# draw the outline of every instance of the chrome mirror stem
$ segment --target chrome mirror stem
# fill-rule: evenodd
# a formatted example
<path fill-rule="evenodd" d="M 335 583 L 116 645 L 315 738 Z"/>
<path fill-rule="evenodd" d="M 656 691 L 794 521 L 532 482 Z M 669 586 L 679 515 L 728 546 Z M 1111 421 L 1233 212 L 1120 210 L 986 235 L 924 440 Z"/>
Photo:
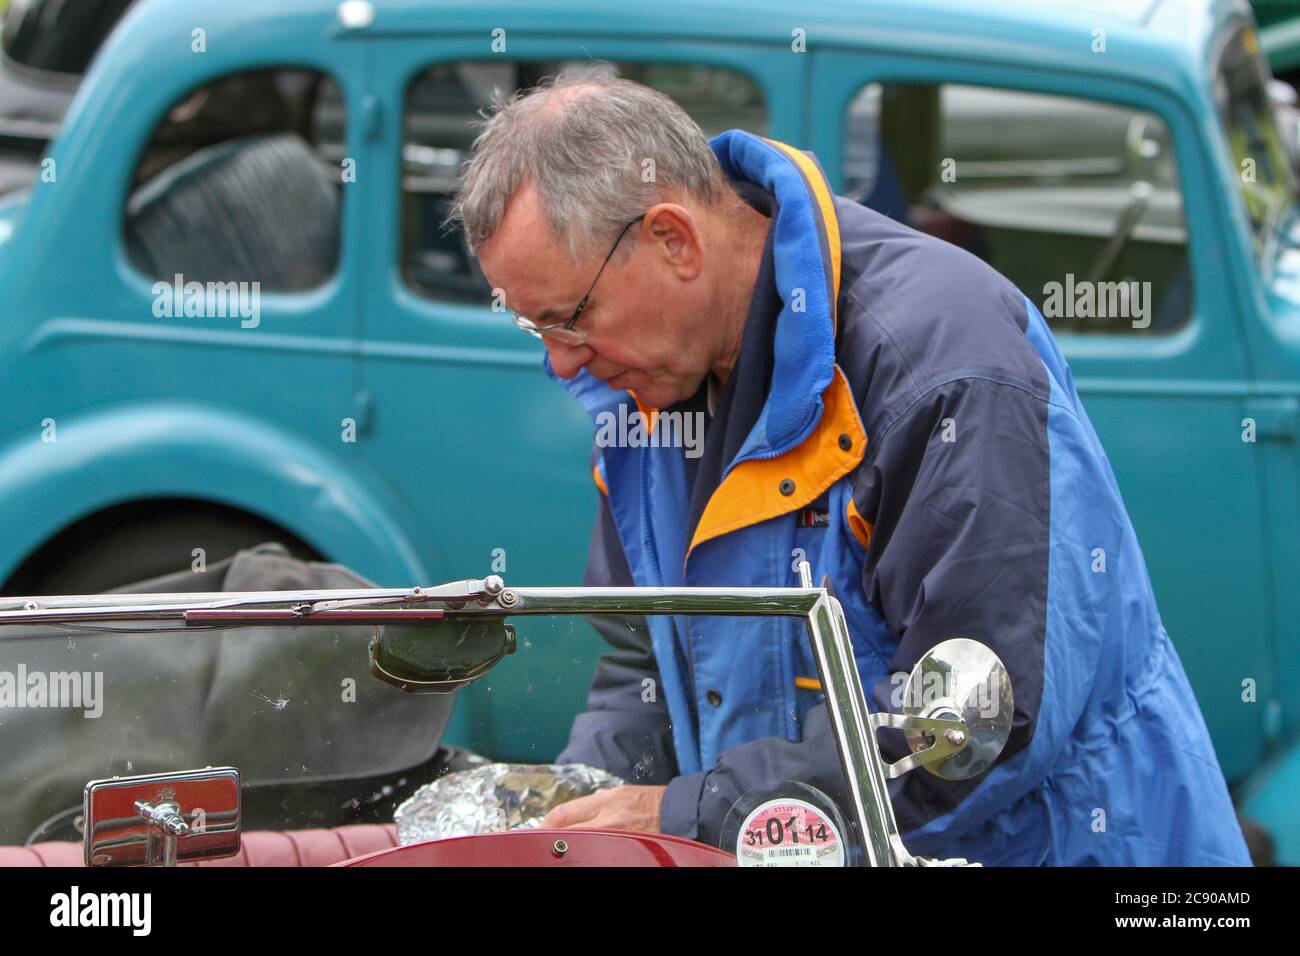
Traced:
<path fill-rule="evenodd" d="M 831 724 L 850 796 L 850 810 L 857 827 L 867 864 L 871 866 L 910 866 L 916 863 L 901 841 L 888 792 L 883 760 L 870 721 L 870 716 L 842 609 L 836 598 L 824 595 L 808 616 L 808 629 Z"/>

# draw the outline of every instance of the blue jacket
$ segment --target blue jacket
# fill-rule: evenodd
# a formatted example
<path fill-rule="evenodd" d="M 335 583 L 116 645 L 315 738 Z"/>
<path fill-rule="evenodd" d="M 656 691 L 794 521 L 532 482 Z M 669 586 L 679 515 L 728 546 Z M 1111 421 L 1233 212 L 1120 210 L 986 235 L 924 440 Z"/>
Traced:
<path fill-rule="evenodd" d="M 975 638 L 994 648 L 1009 669 L 1016 703 L 1012 735 L 993 769 L 969 781 L 949 783 L 919 769 L 888 784 L 903 838 L 913 853 L 1012 865 L 1248 865 L 1248 855 L 1204 721 L 1156 607 L 1142 555 L 1109 464 L 1074 388 L 1069 370 L 1037 308 L 1009 282 L 974 256 L 831 193 L 814 157 L 779 143 L 732 130 L 711 142 L 726 175 L 772 222 L 737 365 L 710 422 L 701 458 L 688 458 L 681 447 L 597 447 L 595 477 L 603 493 L 586 577 L 587 584 L 789 586 L 797 557 L 807 556 L 817 582 L 828 576 L 845 610 L 872 709 L 897 711 L 893 690 L 928 648 L 955 635 Z M 662 831 L 717 844 L 727 811 L 751 788 L 802 780 L 843 801 L 844 786 L 823 703 L 810 678 L 817 674 L 800 624 L 750 619 L 657 617 L 602 627 L 614 649 L 598 666 L 587 705 L 560 760 L 602 766 L 632 782 L 668 784 L 660 817 Z M 637 401 L 584 373 L 565 384 L 594 417 Z M 901 733 L 878 734 L 887 760 L 905 755 Z M 704 392 L 673 410 L 701 410 Z"/>

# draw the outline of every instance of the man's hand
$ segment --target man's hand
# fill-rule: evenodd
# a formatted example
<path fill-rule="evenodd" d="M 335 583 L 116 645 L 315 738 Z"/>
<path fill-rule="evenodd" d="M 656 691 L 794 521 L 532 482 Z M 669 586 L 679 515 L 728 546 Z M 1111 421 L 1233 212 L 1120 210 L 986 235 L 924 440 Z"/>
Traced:
<path fill-rule="evenodd" d="M 545 829 L 558 829 L 574 827 L 626 829 L 654 833 L 659 832 L 660 809 L 666 786 L 646 786 L 624 785 L 564 803 L 550 811 L 540 825 Z"/>

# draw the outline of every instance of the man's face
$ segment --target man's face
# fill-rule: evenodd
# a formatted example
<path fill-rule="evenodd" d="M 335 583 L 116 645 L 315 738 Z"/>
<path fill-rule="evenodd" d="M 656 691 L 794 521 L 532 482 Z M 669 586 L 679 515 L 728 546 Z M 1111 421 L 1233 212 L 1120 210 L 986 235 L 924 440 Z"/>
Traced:
<path fill-rule="evenodd" d="M 631 389 L 644 404 L 660 409 L 693 395 L 709 370 L 710 345 L 695 316 L 707 315 L 702 278 L 690 247 L 699 237 L 685 209 L 668 203 L 654 207 L 642 222 L 634 224 L 620 242 L 619 251 L 604 269 L 575 327 L 587 333 L 586 342 L 575 346 L 548 336 L 542 337 L 557 375 L 570 379 L 583 369 L 617 389 Z M 498 229 L 479 251 L 479 264 L 492 287 L 504 291 L 506 307 L 541 325 L 567 321 L 599 271 L 606 249 L 574 263 L 563 253 L 550 230 L 532 186 L 525 186 L 515 195 Z"/>

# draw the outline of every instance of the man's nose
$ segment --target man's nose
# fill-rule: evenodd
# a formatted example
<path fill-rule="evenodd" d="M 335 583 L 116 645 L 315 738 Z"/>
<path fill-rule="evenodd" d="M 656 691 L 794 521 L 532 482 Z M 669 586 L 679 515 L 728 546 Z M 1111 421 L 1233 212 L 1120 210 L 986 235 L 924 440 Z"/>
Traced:
<path fill-rule="evenodd" d="M 548 336 L 542 339 L 548 352 L 552 367 L 558 376 L 565 379 L 573 378 L 594 356 L 594 352 L 587 344 L 573 345 L 557 341 Z"/>

